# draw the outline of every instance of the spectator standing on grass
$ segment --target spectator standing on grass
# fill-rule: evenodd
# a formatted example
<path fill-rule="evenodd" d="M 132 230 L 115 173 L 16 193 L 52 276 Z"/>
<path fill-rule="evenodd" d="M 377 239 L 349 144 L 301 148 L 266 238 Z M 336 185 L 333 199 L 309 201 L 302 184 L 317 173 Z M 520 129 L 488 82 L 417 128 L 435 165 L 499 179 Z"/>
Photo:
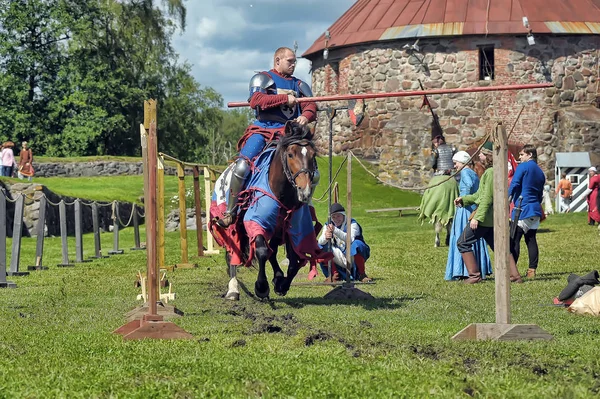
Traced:
<path fill-rule="evenodd" d="M 3 142 L 1 154 L 2 162 L 2 176 L 8 177 L 12 177 L 14 169 L 16 165 L 13 149 L 14 145 L 13 141 L 8 141 L 4 143 Z"/>
<path fill-rule="evenodd" d="M 597 221 L 600 225 L 600 213 L 598 201 L 600 200 L 598 193 L 600 186 L 600 176 L 597 172 L 597 168 L 593 166 L 588 169 L 589 177 L 588 190 L 589 194 L 587 195 L 588 211 L 588 224 L 593 226 Z"/>
<path fill-rule="evenodd" d="M 469 277 L 469 273 L 465 266 L 464 262 L 456 244 L 458 239 L 466 226 L 469 222 L 469 216 L 477 208 L 473 205 L 458 208 L 453 219 L 449 242 L 449 249 L 446 268 L 445 280 L 455 280 Z M 469 154 L 464 151 L 460 151 L 453 155 L 454 166 L 456 170 L 460 171 L 459 194 L 462 197 L 475 193 L 478 189 L 480 180 L 476 172 L 472 169 L 473 163 Z M 484 239 L 479 239 L 474 245 L 474 251 L 477 262 L 481 269 L 482 278 L 493 273 L 488 250 Z"/>
<path fill-rule="evenodd" d="M 571 203 L 573 190 L 571 181 L 566 177 L 566 173 L 561 173 L 561 179 L 558 184 L 556 188 L 556 194 L 560 194 L 559 209 L 567 214 L 570 210 L 570 205 Z"/>
<path fill-rule="evenodd" d="M 32 152 L 30 148 L 28 148 L 28 144 L 25 140 L 22 143 L 22 148 L 20 152 L 18 174 L 19 179 L 23 179 L 26 177 L 28 181 L 31 181 L 34 174 L 34 170 L 32 165 L 33 157 Z"/>
<path fill-rule="evenodd" d="M 516 262 L 518 262 L 520 251 L 520 240 L 524 237 L 528 249 L 529 261 L 529 267 L 526 274 L 527 278 L 534 278 L 538 267 L 539 251 L 536 236 L 543 213 L 541 203 L 543 199 L 544 186 L 546 178 L 544 173 L 537 163 L 537 151 L 535 146 L 528 144 L 523 147 L 519 154 L 520 163 L 517 168 L 510 184 L 508 194 L 512 199 L 515 206 L 520 206 L 521 210 L 518 220 L 515 235 L 512 239 L 511 246 L 511 251 Z M 513 210 L 511 220 L 515 220 L 516 211 Z"/>
<path fill-rule="evenodd" d="M 481 177 L 479 188 L 475 193 L 461 197 L 456 198 L 454 202 L 456 206 L 469 206 L 474 204 L 478 207 L 473 213 L 469 221 L 458 240 L 457 245 L 469 274 L 467 279 L 463 282 L 467 284 L 473 284 L 481 282 L 481 270 L 473 251 L 475 243 L 482 238 L 484 239 L 493 251 L 494 245 L 493 204 L 494 185 L 493 176 L 493 144 L 487 141 L 480 150 L 479 158 L 486 170 Z M 511 254 L 510 259 L 510 282 L 523 283 L 522 279 L 516 267 L 516 263 Z"/>

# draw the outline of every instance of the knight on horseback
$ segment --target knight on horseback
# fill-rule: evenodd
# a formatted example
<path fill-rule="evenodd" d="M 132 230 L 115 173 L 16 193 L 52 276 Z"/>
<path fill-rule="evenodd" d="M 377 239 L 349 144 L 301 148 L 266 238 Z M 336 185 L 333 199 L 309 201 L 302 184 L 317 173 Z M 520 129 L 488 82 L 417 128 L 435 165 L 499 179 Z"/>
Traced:
<path fill-rule="evenodd" d="M 239 154 L 232 171 L 229 189 L 229 197 L 226 210 L 222 217 L 217 220 L 218 224 L 224 228 L 232 224 L 236 219 L 238 203 L 238 196 L 245 186 L 247 180 L 251 173 L 253 160 L 263 151 L 266 146 L 279 139 L 284 135 L 286 122 L 294 121 L 303 126 L 316 120 L 317 107 L 314 102 L 298 103 L 297 99 L 301 97 L 311 97 L 312 93 L 309 85 L 293 76 L 297 61 L 294 51 L 286 47 L 280 47 L 275 52 L 273 69 L 255 74 L 250 80 L 249 89 L 250 95 L 249 99 L 250 107 L 255 110 L 256 120 L 248 127 L 238 143 Z M 319 174 L 317 169 L 313 176 L 312 183 L 313 191 L 319 180 Z"/>

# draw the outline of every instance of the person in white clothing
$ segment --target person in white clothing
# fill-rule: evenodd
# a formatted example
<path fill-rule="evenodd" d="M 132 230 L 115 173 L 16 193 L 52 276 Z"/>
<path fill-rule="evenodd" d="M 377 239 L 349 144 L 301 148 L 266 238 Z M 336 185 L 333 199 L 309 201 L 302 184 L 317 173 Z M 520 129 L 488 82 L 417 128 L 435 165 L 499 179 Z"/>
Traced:
<path fill-rule="evenodd" d="M 330 209 L 331 221 L 325 225 L 318 240 L 319 245 L 324 248 L 331 244 L 331 251 L 334 255 L 332 266 L 332 275 L 330 275 L 326 264 L 321 264 L 321 268 L 328 282 L 345 279 L 345 274 L 347 262 L 346 257 L 346 247 L 347 227 L 345 209 L 340 203 L 333 203 Z M 353 263 L 351 271 L 351 278 L 357 281 L 366 282 L 373 281 L 367 275 L 365 269 L 365 262 L 370 256 L 370 248 L 366 243 L 363 236 L 361 226 L 353 218 L 350 223 L 351 245 L 351 254 L 353 258 Z"/>

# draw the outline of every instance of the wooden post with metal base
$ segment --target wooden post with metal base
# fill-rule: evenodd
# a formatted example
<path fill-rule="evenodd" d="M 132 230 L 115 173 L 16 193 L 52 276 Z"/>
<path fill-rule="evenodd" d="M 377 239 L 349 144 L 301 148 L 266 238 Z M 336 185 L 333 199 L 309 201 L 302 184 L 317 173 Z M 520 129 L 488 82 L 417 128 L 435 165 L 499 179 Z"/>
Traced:
<path fill-rule="evenodd" d="M 352 153 L 348 150 L 347 159 L 347 196 L 346 217 L 345 222 L 347 226 L 346 243 L 346 281 L 343 285 L 335 287 L 334 289 L 324 296 L 325 299 L 346 300 L 362 300 L 375 299 L 372 295 L 356 288 L 354 283 L 351 279 L 352 269 L 353 263 L 351 247 L 352 243 L 351 231 L 352 209 L 352 180 L 351 176 L 352 162 Z"/>
<path fill-rule="evenodd" d="M 147 238 L 146 236 L 147 259 L 148 293 L 148 313 L 138 320 L 133 320 L 117 329 L 114 333 L 123 335 L 124 339 L 142 339 L 146 338 L 159 339 L 193 339 L 192 335 L 174 323 L 164 321 L 163 316 L 158 314 L 158 279 L 159 271 L 157 261 L 157 203 L 156 199 L 157 185 L 157 165 L 156 100 L 145 101 L 145 126 L 150 126 L 147 143 L 142 139 L 142 146 L 147 146 L 148 155 L 143 174 L 147 175 L 147 184 L 145 192 L 146 218 Z"/>
<path fill-rule="evenodd" d="M 196 225 L 197 247 L 197 257 L 204 257 L 203 236 L 202 215 L 201 196 L 199 178 L 200 173 L 199 166 L 193 166 L 193 181 L 194 193 L 195 213 Z"/>
<path fill-rule="evenodd" d="M 175 265 L 175 268 L 184 269 L 196 268 L 199 266 L 194 263 L 189 263 L 187 239 L 187 210 L 186 203 L 185 180 L 185 171 L 183 163 L 177 163 L 178 188 L 179 206 L 179 225 L 180 235 L 181 257 L 181 261 Z"/>
<path fill-rule="evenodd" d="M 496 323 L 475 323 L 469 325 L 452 337 L 453 340 L 496 340 L 501 341 L 524 340 L 548 340 L 553 339 L 551 335 L 536 325 L 532 324 L 511 324 L 510 305 L 510 289 L 509 266 L 510 247 L 509 242 L 509 230 L 507 210 L 509 209 L 508 196 L 508 172 L 507 168 L 508 154 L 507 136 L 503 125 L 499 122 L 493 134 L 494 193 L 493 197 L 494 227 L 495 289 L 496 311 Z"/>
<path fill-rule="evenodd" d="M 216 177 L 214 173 L 208 168 L 204 166 L 204 181 L 205 185 L 204 189 L 205 193 L 205 208 L 208 215 L 209 209 L 210 211 L 212 189 L 216 181 Z M 207 250 L 204 251 L 204 255 L 217 255 L 221 252 L 217 249 L 214 249 L 216 244 L 212 235 L 207 233 Z"/>

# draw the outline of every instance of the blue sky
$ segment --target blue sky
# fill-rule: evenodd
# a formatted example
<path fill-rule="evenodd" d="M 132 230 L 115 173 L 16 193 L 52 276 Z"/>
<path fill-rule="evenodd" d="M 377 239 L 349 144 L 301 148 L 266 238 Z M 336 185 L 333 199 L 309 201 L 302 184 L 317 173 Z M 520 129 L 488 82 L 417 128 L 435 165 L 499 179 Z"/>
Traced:
<path fill-rule="evenodd" d="M 281 46 L 293 47 L 295 40 L 298 44 L 298 55 L 300 55 L 357 0 L 190 0 L 185 3 L 187 8 L 186 30 L 182 34 L 176 33 L 173 38 L 173 44 L 182 61 L 187 61 L 192 67 L 192 74 L 201 85 L 212 87 L 221 94 L 226 102 L 247 100 L 248 82 L 256 71 L 271 69 L 274 50 Z M 310 62 L 305 59 L 299 59 L 295 75 L 300 78 L 310 82 Z"/>

